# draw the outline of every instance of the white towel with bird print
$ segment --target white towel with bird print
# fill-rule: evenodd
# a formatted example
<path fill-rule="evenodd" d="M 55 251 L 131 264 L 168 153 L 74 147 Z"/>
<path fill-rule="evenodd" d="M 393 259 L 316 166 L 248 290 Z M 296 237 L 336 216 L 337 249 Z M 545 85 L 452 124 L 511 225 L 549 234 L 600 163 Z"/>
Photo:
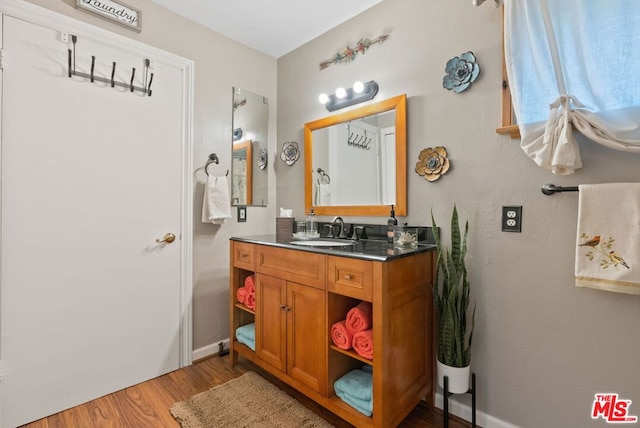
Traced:
<path fill-rule="evenodd" d="M 640 295 L 640 241 L 639 237 L 640 205 L 640 183 L 612 183 L 608 184 L 579 185 L 579 203 L 575 271 L 576 286 L 616 292 Z"/>

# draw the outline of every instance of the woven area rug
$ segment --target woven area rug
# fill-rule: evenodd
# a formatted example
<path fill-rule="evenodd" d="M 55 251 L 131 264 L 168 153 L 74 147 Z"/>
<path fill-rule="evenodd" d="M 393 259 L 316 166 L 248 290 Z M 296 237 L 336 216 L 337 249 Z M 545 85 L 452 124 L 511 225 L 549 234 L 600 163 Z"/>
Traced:
<path fill-rule="evenodd" d="M 266 380 L 254 372 L 248 372 L 226 383 L 194 396 L 185 401 L 174 403 L 170 409 L 174 418 L 180 422 L 183 428 L 255 428 L 283 427 L 300 428 L 329 428 L 333 426 Z"/>

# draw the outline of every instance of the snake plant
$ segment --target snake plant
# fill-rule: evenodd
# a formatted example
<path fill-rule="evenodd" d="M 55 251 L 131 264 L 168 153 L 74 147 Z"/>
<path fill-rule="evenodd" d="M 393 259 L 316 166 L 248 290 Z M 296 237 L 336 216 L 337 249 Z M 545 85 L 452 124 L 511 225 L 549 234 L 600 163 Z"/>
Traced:
<path fill-rule="evenodd" d="M 471 347 L 475 316 L 475 302 L 473 306 L 473 311 L 470 325 L 467 324 L 467 314 L 470 302 L 469 293 L 470 289 L 465 262 L 465 257 L 467 249 L 468 221 L 465 223 L 464 236 L 460 231 L 456 206 L 454 205 L 451 222 L 451 250 L 443 245 L 432 213 L 432 227 L 437 249 L 436 269 L 433 287 L 433 297 L 436 311 L 437 321 L 436 337 L 437 341 L 437 358 L 443 364 L 454 367 L 465 367 L 470 364 L 471 354 Z"/>

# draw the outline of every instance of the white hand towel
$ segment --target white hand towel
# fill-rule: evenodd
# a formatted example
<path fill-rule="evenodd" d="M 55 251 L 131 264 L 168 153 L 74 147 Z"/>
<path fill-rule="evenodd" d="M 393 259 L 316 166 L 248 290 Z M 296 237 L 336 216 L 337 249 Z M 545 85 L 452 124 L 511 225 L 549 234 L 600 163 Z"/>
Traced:
<path fill-rule="evenodd" d="M 230 204 L 228 184 L 226 176 L 215 176 L 209 175 L 205 187 L 202 212 L 202 223 L 223 224 L 227 218 L 231 218 L 230 209 Z"/>
<path fill-rule="evenodd" d="M 640 294 L 640 241 L 637 236 L 638 224 L 640 217 L 640 183 L 611 183 L 613 184 L 579 185 L 579 206 L 575 270 L 576 286 L 632 294 Z"/>
<path fill-rule="evenodd" d="M 331 205 L 331 193 L 330 184 L 320 183 L 318 186 L 317 205 L 324 206 Z"/>

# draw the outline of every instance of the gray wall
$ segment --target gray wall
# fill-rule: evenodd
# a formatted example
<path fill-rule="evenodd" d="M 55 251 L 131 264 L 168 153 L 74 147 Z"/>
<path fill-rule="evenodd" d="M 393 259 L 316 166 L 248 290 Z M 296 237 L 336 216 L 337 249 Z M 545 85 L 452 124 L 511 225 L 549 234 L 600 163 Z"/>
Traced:
<path fill-rule="evenodd" d="M 246 223 L 236 223 L 236 210 L 232 209 L 232 219 L 221 225 L 204 224 L 200 221 L 205 174 L 201 168 L 211 152 L 217 153 L 220 159 L 219 172 L 230 168 L 232 140 L 232 87 L 236 86 L 270 98 L 269 152 L 271 165 L 275 146 L 277 91 L 276 86 L 277 63 L 275 59 L 244 46 L 175 14 L 146 0 L 126 0 L 127 4 L 142 10 L 142 33 L 137 33 L 76 9 L 76 0 L 28 0 L 33 3 L 184 57 L 195 61 L 193 132 L 194 137 L 193 168 L 195 172 L 194 203 L 193 275 L 194 279 L 193 302 L 193 348 L 201 351 L 197 356 L 209 350 L 217 350 L 216 342 L 229 337 L 229 236 L 275 232 L 275 179 L 273 167 L 269 167 L 269 207 L 248 207 Z M 216 172 L 212 165 L 209 172 Z"/>
<path fill-rule="evenodd" d="M 381 87 L 376 101 L 403 93 L 408 95 L 408 184 L 409 216 L 398 220 L 416 224 L 430 224 L 430 210 L 444 230 L 446 242 L 451 211 L 455 202 L 462 218 L 470 221 L 468 268 L 477 310 L 472 362 L 472 369 L 478 374 L 478 409 L 494 417 L 522 427 L 605 427 L 603 420 L 591 421 L 590 412 L 595 392 L 615 392 L 632 401 L 631 414 L 640 415 L 640 297 L 575 288 L 573 277 L 578 194 L 572 193 L 543 196 L 539 187 L 550 182 L 560 185 L 640 180 L 637 155 L 610 150 L 587 141 L 579 141 L 585 167 L 573 176 L 557 177 L 535 166 L 519 148 L 519 141 L 497 135 L 494 129 L 500 125 L 501 63 L 501 11 L 488 2 L 475 9 L 469 0 L 387 0 L 278 60 L 278 144 L 284 141 L 303 141 L 303 123 L 329 114 L 317 101 L 318 95 L 357 80 L 376 80 Z M 479 78 L 467 91 L 457 95 L 442 88 L 445 65 L 448 59 L 470 50 L 476 54 L 482 70 Z M 277 162 L 277 206 L 293 207 L 296 216 L 304 212 L 303 161 L 290 167 Z M 447 148 L 453 166 L 438 182 L 429 183 L 412 171 L 421 149 L 441 145 Z M 383 45 L 375 45 L 352 63 L 333 65 L 321 71 L 318 64 L 361 37 L 375 37 L 387 31 L 391 36 Z M 523 233 L 504 233 L 499 229 L 502 205 L 523 205 Z M 344 221 L 363 220 L 383 224 L 386 218 L 350 218 Z M 467 395 L 454 398 L 468 404 Z"/>
<path fill-rule="evenodd" d="M 470 223 L 468 265 L 475 299 L 478 305 L 472 367 L 478 373 L 479 411 L 523 427 L 602 427 L 604 422 L 589 419 L 591 405 L 595 392 L 615 392 L 632 401 L 631 414 L 640 415 L 640 375 L 636 364 L 640 359 L 640 298 L 573 287 L 573 272 L 577 203 L 577 194 L 541 195 L 540 186 L 548 181 L 560 185 L 639 180 L 637 155 L 614 151 L 581 140 L 584 168 L 571 177 L 556 177 L 534 165 L 519 148 L 518 141 L 494 134 L 500 121 L 501 13 L 488 2 L 476 9 L 469 0 L 388 0 L 277 61 L 234 42 L 144 0 L 127 0 L 128 4 L 143 10 L 143 30 L 141 35 L 75 9 L 75 0 L 27 0 L 34 3 L 174 53 L 195 60 L 194 170 L 202 166 L 210 152 L 219 154 L 223 170 L 231 164 L 231 86 L 239 86 L 270 98 L 270 199 L 268 208 L 248 208 L 248 223 L 235 223 L 235 218 L 223 226 L 204 225 L 198 220 L 202 201 L 202 183 L 194 187 L 194 348 L 199 349 L 228 337 L 228 236 L 273 232 L 277 207 L 293 207 L 296 217 L 304 217 L 303 160 L 289 167 L 277 157 L 284 141 L 297 141 L 303 149 L 303 123 L 328 115 L 317 101 L 318 94 L 358 80 L 375 79 L 380 85 L 379 100 L 403 93 L 408 94 L 408 170 L 409 216 L 399 219 L 414 224 L 429 224 L 431 209 L 440 224 L 447 225 L 453 203 Z M 442 88 L 445 61 L 470 49 L 477 55 L 482 71 L 477 81 L 463 94 L 454 94 Z M 445 145 L 452 161 L 452 170 L 436 183 L 428 183 L 412 171 L 421 148 Z M 387 31 L 391 36 L 383 45 L 376 45 L 352 63 L 333 65 L 320 72 L 318 64 L 363 36 L 375 37 Z M 501 205 L 524 205 L 522 234 L 500 232 Z M 384 218 L 344 218 L 348 221 L 386 222 Z M 453 398 L 468 403 L 466 395 Z M 276 104 L 278 132 L 276 147 Z"/>

